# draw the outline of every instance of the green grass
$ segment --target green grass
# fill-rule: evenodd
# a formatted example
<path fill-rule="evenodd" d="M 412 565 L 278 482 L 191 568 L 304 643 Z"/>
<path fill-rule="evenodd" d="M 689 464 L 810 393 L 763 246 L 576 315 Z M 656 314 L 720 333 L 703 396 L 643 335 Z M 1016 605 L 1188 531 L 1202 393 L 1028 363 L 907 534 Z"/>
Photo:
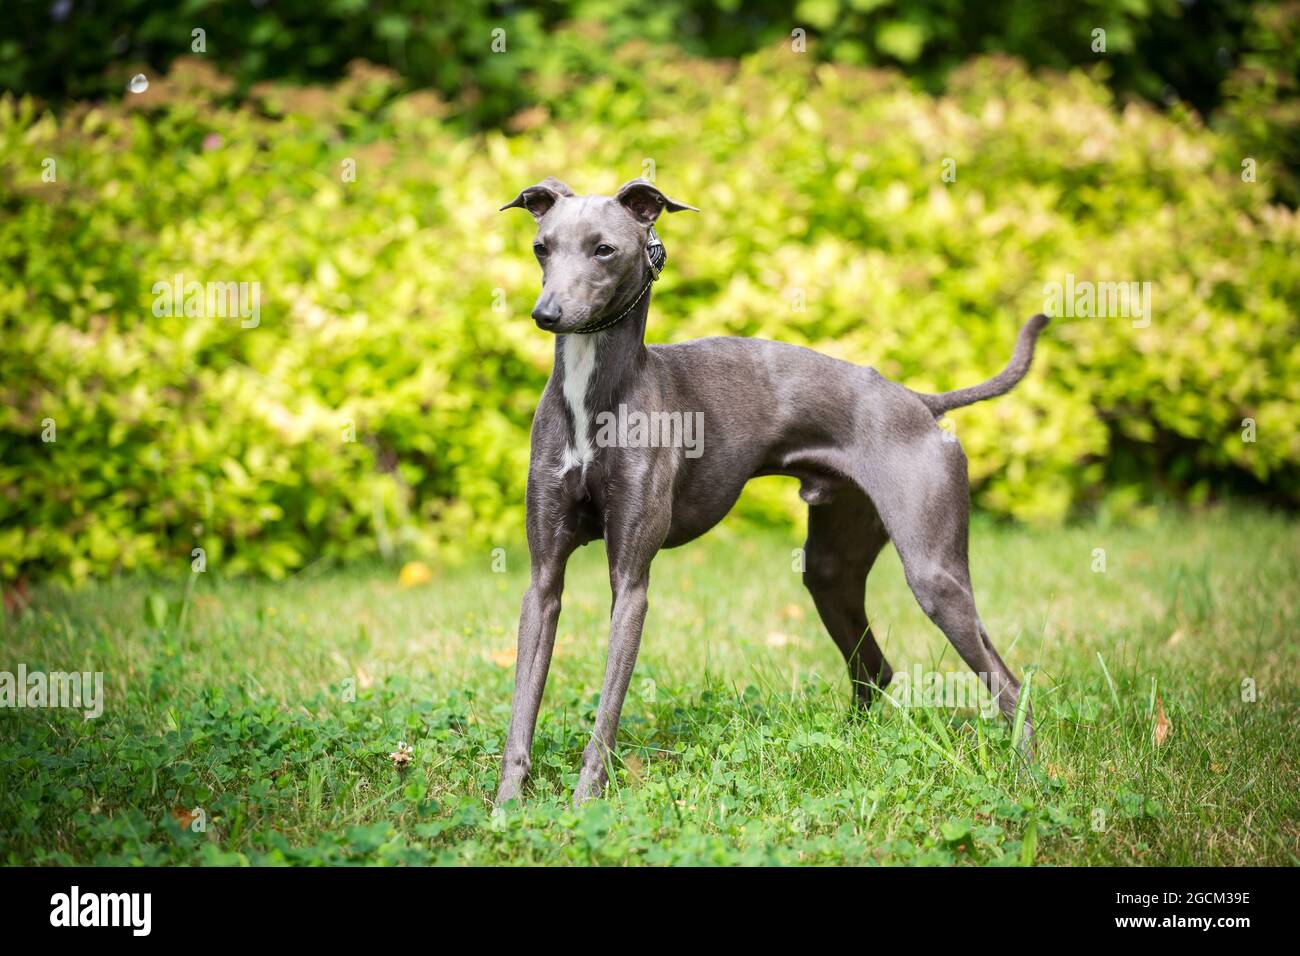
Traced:
<path fill-rule="evenodd" d="M 103 670 L 106 712 L 94 721 L 60 710 L 0 710 L 0 859 L 8 863 L 658 863 L 1296 864 L 1300 848 L 1296 735 L 1297 627 L 1300 622 L 1300 521 L 1256 511 L 1166 512 L 1147 526 L 1036 530 L 981 523 L 972 532 L 972 568 L 983 620 L 1014 671 L 1032 665 L 1040 763 L 1019 769 L 1007 724 L 966 708 L 880 706 L 852 720 L 844 668 L 790 565 L 797 535 L 726 528 L 657 561 L 642 651 L 620 732 L 619 762 L 608 798 L 574 811 L 568 803 L 602 675 L 608 603 L 603 551 L 593 545 L 572 561 L 559 639 L 534 750 L 534 790 L 524 806 L 493 815 L 490 804 L 508 715 L 514 626 L 527 571 L 522 548 L 510 553 L 504 575 L 482 567 L 436 571 L 432 583 L 402 589 L 393 567 L 307 572 L 280 584 L 220 579 L 212 573 L 165 583 L 129 579 L 33 595 L 32 611 L 4 623 L 0 669 Z M 912 600 L 890 549 L 869 583 L 868 612 L 895 671 L 965 668 Z M 414 762 L 400 775 L 387 756 L 403 740 L 414 745 Z M 207 830 L 195 833 L 178 811 L 203 808 Z M 1153 738 L 1159 709 L 1171 725 L 1162 745 Z M 1105 548 L 1107 572 L 1093 573 L 1094 548 Z M 1242 700 L 1244 679 L 1254 680 L 1257 700 Z"/>

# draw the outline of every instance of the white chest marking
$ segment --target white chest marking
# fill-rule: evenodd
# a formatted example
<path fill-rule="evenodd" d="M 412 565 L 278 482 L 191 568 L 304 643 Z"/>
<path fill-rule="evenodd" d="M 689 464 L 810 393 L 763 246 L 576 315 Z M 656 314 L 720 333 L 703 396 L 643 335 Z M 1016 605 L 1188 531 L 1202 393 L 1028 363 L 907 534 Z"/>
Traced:
<path fill-rule="evenodd" d="M 563 395 L 572 415 L 574 426 L 572 442 L 566 449 L 561 471 L 566 471 L 575 465 L 585 469 L 593 455 L 590 433 L 590 414 L 587 403 L 587 394 L 596 365 L 598 335 L 580 335 L 572 334 L 566 337 L 563 350 L 564 372 Z"/>

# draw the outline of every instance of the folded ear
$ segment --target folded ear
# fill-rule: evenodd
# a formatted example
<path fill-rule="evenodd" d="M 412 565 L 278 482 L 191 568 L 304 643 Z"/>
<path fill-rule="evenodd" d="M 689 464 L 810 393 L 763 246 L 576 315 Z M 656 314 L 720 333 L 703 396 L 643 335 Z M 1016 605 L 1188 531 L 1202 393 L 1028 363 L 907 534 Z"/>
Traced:
<path fill-rule="evenodd" d="M 664 195 L 657 187 L 643 179 L 635 179 L 622 186 L 615 197 L 637 221 L 644 225 L 652 225 L 663 211 L 674 212 L 686 210 L 700 211 L 694 207 L 677 202 Z"/>
<path fill-rule="evenodd" d="M 532 214 L 535 220 L 540 220 L 560 197 L 571 197 L 575 195 L 567 185 L 551 176 L 535 185 L 530 186 L 521 191 L 515 199 L 500 208 L 499 212 L 511 208 L 524 208 Z"/>

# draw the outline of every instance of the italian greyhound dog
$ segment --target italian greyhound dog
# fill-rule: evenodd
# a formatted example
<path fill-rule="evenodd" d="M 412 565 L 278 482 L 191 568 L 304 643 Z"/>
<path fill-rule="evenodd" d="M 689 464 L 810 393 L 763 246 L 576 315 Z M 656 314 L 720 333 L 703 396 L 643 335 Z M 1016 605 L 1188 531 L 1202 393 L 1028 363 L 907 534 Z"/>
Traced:
<path fill-rule="evenodd" d="M 1036 315 L 1023 326 L 1006 369 L 982 384 L 939 394 L 917 394 L 872 370 L 782 342 L 724 336 L 650 347 L 644 343 L 651 287 L 667 257 L 653 227 L 663 211 L 699 210 L 669 198 L 647 180 L 631 180 L 613 196 L 582 196 L 550 177 L 525 189 L 502 209 L 525 208 L 538 223 L 533 248 L 542 269 L 542 291 L 531 314 L 538 327 L 556 336 L 554 367 L 535 414 L 526 492 L 526 527 L 532 574 L 521 608 L 514 695 L 496 804 L 518 797 L 530 773 L 532 739 L 554 646 L 567 560 L 577 547 L 601 538 L 606 544 L 612 599 L 608 658 L 592 736 L 584 751 L 574 805 L 600 794 L 607 780 L 621 714 L 640 645 L 652 561 L 660 549 L 676 547 L 703 535 L 726 515 L 751 477 L 793 475 L 809 508 L 803 579 L 826 628 L 846 660 L 857 704 L 866 707 L 894 675 L 869 627 L 864 608 L 866 576 L 886 542 L 892 540 L 918 604 L 983 681 L 1008 719 L 1014 714 L 1021 684 L 995 651 L 976 610 L 967 558 L 969 498 L 966 458 L 959 443 L 936 423 L 945 412 L 1006 393 L 1026 374 L 1045 315 Z M 694 450 L 669 442 L 611 440 L 601 421 L 617 410 L 680 416 L 703 423 L 706 442 Z"/>

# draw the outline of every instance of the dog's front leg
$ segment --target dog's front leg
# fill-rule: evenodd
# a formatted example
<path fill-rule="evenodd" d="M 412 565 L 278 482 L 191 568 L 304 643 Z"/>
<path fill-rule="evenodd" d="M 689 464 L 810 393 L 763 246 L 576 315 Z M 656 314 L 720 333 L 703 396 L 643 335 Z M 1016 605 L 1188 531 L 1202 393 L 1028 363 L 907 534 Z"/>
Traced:
<path fill-rule="evenodd" d="M 608 660 L 592 737 L 584 751 L 583 762 L 574 796 L 575 806 L 600 794 L 607 780 L 609 764 L 612 759 L 622 708 L 635 665 L 648 603 L 649 564 L 647 559 L 644 567 L 627 575 L 611 570 L 613 601 Z"/>
<path fill-rule="evenodd" d="M 531 583 L 523 599 L 518 634 L 515 682 L 510 723 L 504 752 L 500 782 L 495 801 L 498 806 L 518 796 L 531 770 L 531 750 L 537 716 L 544 690 L 554 645 L 563 589 L 565 565 L 572 547 L 534 555 Z"/>

